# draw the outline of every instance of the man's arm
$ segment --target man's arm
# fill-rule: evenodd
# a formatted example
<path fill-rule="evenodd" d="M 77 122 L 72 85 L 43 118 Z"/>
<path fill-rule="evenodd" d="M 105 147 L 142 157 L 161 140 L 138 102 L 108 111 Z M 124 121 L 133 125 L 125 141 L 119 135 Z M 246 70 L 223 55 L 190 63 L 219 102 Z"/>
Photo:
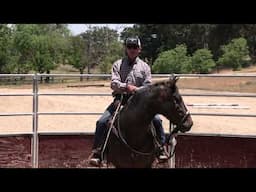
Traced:
<path fill-rule="evenodd" d="M 121 83 L 120 70 L 120 65 L 121 65 L 120 61 L 118 61 L 114 63 L 112 68 L 111 81 L 111 89 L 118 93 L 122 93 L 122 92 L 126 91 L 127 84 L 122 82 Z"/>
<path fill-rule="evenodd" d="M 143 88 L 144 87 L 152 83 L 151 70 L 148 64 L 146 64 L 144 70 L 144 80 L 142 84 L 142 86 L 138 87 L 134 86 L 130 85 L 132 86 L 128 85 L 127 88 L 128 92 L 133 92 Z"/>
<path fill-rule="evenodd" d="M 151 84 L 152 82 L 151 70 L 149 66 L 150 65 L 146 65 L 145 70 L 145 76 L 143 84 L 143 86 Z"/>

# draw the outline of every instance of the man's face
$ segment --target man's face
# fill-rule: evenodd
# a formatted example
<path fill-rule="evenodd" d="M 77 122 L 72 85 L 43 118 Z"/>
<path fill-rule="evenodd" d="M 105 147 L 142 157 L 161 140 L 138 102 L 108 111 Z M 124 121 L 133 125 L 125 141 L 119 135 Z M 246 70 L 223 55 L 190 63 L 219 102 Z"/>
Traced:
<path fill-rule="evenodd" d="M 128 44 L 126 47 L 126 51 L 129 58 L 133 60 L 134 59 L 138 56 L 141 50 L 142 49 L 138 48 L 140 47 L 134 44 Z"/>

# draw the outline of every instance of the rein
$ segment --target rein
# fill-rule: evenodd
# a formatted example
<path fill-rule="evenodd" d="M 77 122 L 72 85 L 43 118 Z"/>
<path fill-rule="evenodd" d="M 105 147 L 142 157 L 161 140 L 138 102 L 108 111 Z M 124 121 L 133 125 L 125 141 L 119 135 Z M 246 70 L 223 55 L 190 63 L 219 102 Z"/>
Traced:
<path fill-rule="evenodd" d="M 107 143 L 109 139 L 110 134 L 112 129 L 114 128 L 116 129 L 121 142 L 129 149 L 136 154 L 142 155 L 145 156 L 150 156 L 154 154 L 155 152 L 155 150 L 154 150 L 151 152 L 142 152 L 137 150 L 130 146 L 124 138 L 122 134 L 121 134 L 119 118 L 121 117 L 118 114 L 117 123 L 117 127 L 118 128 L 114 127 L 114 123 L 118 113 L 120 110 L 123 99 L 123 94 L 121 94 L 120 101 L 114 114 L 113 119 L 111 123 L 110 127 L 108 131 L 107 136 L 102 149 L 101 152 L 101 159 L 103 159 L 105 150 L 107 145 Z"/>
<path fill-rule="evenodd" d="M 168 159 L 172 158 L 174 156 L 175 152 L 175 147 L 177 143 L 176 139 L 175 139 L 180 129 L 180 127 L 185 120 L 186 122 L 186 120 L 190 114 L 191 113 L 187 110 L 186 114 L 184 116 L 181 121 L 171 132 L 168 138 L 167 139 L 169 145 L 171 145 L 172 149 L 170 152 L 170 155 L 168 155 Z"/>
<path fill-rule="evenodd" d="M 129 149 L 136 154 L 142 155 L 145 156 L 150 156 L 154 154 L 155 152 L 155 150 L 154 150 L 151 152 L 142 152 L 137 150 L 130 146 L 124 138 L 122 134 L 121 135 L 120 124 L 120 116 L 118 116 L 117 123 L 118 123 L 117 125 L 117 129 L 118 135 L 123 144 Z M 123 97 L 123 93 L 121 98 L 122 99 Z M 120 104 L 122 102 L 121 100 Z"/>

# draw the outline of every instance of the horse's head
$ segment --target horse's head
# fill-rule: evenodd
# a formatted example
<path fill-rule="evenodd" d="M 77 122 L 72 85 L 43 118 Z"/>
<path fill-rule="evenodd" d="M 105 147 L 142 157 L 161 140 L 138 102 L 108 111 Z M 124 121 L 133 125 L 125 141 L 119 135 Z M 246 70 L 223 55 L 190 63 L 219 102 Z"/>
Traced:
<path fill-rule="evenodd" d="M 178 128 L 181 132 L 185 132 L 190 130 L 193 124 L 193 122 L 190 114 L 179 92 L 179 90 L 176 84 L 177 80 L 179 79 L 175 76 L 174 76 L 167 81 L 165 81 L 159 82 L 152 85 L 152 90 L 149 96 L 153 106 L 151 107 L 154 107 L 158 109 L 159 113 L 163 115 L 168 119 L 174 124 L 176 124 Z"/>

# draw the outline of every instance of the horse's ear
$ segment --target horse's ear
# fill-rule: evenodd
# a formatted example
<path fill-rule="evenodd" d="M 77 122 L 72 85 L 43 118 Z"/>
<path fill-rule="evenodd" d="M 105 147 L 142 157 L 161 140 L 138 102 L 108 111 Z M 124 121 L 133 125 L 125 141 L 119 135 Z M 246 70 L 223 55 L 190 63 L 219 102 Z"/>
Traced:
<path fill-rule="evenodd" d="M 174 84 L 179 80 L 179 77 L 173 74 L 172 75 L 170 78 L 171 82 L 172 80 Z"/>
<path fill-rule="evenodd" d="M 178 76 L 174 76 L 174 82 L 176 83 L 179 79 L 179 77 Z"/>

